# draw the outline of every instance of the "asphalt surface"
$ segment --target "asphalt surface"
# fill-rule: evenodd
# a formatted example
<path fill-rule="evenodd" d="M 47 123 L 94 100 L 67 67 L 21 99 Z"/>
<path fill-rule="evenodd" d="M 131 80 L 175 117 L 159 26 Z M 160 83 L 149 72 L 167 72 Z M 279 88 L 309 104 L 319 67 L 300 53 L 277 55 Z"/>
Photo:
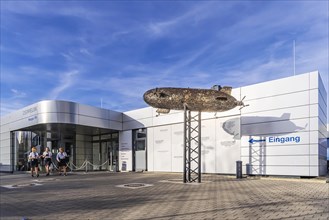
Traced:
<path fill-rule="evenodd" d="M 182 174 L 168 173 L 114 173 L 106 172 L 84 173 L 71 173 L 67 176 L 52 175 L 47 177 L 43 174 L 38 178 L 31 178 L 30 174 L 0 174 L 1 184 L 0 215 L 1 219 L 81 219 L 129 219 L 329 219 L 329 185 L 325 179 L 319 180 L 315 179 L 265 178 L 250 178 L 236 179 L 232 176 L 210 175 L 203 175 L 202 183 L 182 184 Z"/>

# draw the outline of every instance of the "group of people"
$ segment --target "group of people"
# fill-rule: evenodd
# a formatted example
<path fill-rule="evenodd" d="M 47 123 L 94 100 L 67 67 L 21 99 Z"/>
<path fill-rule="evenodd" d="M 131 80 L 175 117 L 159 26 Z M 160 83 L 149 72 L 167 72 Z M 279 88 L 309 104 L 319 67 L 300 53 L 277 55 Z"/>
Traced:
<path fill-rule="evenodd" d="M 36 147 L 32 147 L 32 150 L 29 155 L 28 158 L 30 162 L 31 172 L 31 176 L 34 177 L 34 172 L 37 178 L 38 176 L 39 178 L 39 158 L 44 159 L 44 163 L 46 170 L 46 176 L 49 176 L 50 171 L 50 167 L 52 163 L 52 154 L 49 148 L 47 147 L 46 146 L 45 150 L 42 155 L 39 155 L 39 154 Z M 58 164 L 58 168 L 59 174 L 61 176 L 63 171 L 65 177 L 67 175 L 66 170 L 67 165 L 66 162 L 67 155 L 63 148 L 62 147 L 58 149 L 60 150 L 56 156 L 56 160 Z"/>

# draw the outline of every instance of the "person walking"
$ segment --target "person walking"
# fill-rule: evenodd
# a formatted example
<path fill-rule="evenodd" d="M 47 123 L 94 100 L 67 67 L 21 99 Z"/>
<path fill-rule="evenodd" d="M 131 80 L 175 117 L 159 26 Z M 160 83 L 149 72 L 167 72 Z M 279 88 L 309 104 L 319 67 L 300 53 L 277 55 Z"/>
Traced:
<path fill-rule="evenodd" d="M 31 176 L 34 177 L 33 169 L 35 171 L 36 177 L 39 177 L 38 168 L 39 160 L 38 162 L 39 158 L 39 155 L 37 151 L 36 147 L 32 147 L 32 151 L 29 155 L 29 157 L 31 168 Z"/>
<path fill-rule="evenodd" d="M 50 166 L 52 163 L 52 153 L 50 151 L 49 147 L 46 147 L 44 152 L 43 153 L 42 157 L 44 158 L 44 162 L 46 170 L 46 176 L 49 176 L 49 172 Z"/>
<path fill-rule="evenodd" d="M 59 169 L 59 175 L 62 175 L 62 171 L 64 172 L 64 176 L 68 175 L 66 173 L 66 159 L 67 155 L 63 148 L 61 146 L 59 149 L 59 153 L 57 154 L 56 159 L 58 163 Z"/>

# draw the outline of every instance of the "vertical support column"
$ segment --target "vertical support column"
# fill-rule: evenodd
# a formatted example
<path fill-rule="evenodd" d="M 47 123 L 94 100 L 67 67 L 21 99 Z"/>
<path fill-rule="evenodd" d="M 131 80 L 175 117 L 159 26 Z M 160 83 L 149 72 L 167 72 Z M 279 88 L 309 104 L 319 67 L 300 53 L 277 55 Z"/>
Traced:
<path fill-rule="evenodd" d="M 201 113 L 199 110 L 198 115 L 198 182 L 201 183 L 201 163 L 202 165 L 201 160 Z"/>
<path fill-rule="evenodd" d="M 191 111 L 184 105 L 184 160 L 183 158 L 184 164 L 184 172 L 183 181 L 184 183 L 189 182 L 201 182 L 201 112 L 199 112 L 194 116 L 192 116 Z"/>
<path fill-rule="evenodd" d="M 191 145 L 191 112 L 192 111 L 188 110 L 188 114 L 187 127 L 188 131 L 187 133 L 188 137 L 187 141 L 188 145 L 187 147 L 188 155 L 187 164 L 188 162 L 188 181 L 191 182 L 191 156 L 192 152 Z"/>

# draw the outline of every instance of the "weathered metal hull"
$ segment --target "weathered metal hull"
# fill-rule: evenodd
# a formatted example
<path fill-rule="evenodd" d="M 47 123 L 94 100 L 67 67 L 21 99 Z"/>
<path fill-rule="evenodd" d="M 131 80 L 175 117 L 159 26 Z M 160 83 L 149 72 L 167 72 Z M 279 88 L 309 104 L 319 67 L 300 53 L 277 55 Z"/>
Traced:
<path fill-rule="evenodd" d="M 153 107 L 160 109 L 179 110 L 183 110 L 185 104 L 190 111 L 214 112 L 219 112 L 226 111 L 232 109 L 241 104 L 241 102 L 237 101 L 234 97 L 230 95 L 225 92 L 209 89 L 202 89 L 180 88 L 157 88 L 149 90 L 144 93 L 144 101 Z"/>

